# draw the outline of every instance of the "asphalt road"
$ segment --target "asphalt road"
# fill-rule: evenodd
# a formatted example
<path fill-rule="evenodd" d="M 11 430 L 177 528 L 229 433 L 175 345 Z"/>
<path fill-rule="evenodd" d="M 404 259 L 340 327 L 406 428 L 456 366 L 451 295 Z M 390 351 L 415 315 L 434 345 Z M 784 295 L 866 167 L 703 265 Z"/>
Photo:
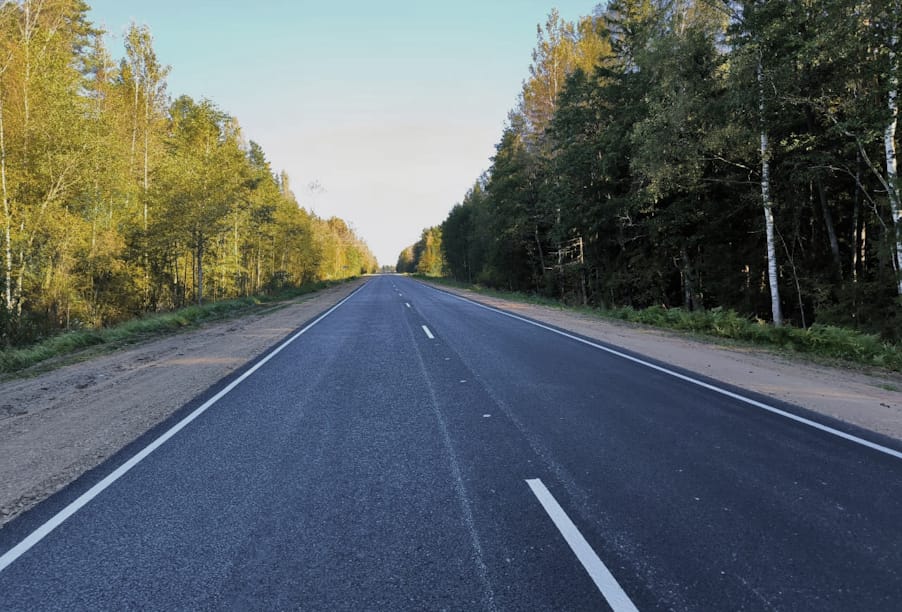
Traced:
<path fill-rule="evenodd" d="M 606 609 L 749 610 L 899 610 L 902 606 L 902 460 L 897 443 L 820 419 L 826 425 L 877 444 L 875 449 L 592 346 L 397 276 L 375 277 L 341 305 L 254 369 L 222 383 L 110 461 L 0 531 L 0 610 L 238 609 L 381 610 L 411 609 L 562 610 Z M 756 397 L 769 405 L 809 419 L 801 410 Z"/>

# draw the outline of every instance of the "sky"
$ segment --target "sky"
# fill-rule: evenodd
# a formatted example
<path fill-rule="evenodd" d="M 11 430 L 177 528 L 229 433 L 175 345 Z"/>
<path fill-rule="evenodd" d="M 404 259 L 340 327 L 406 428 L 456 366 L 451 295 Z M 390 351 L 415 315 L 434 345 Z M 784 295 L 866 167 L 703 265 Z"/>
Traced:
<path fill-rule="evenodd" d="M 150 26 L 158 59 L 172 68 L 167 82 L 169 95 L 208 99 L 238 119 L 246 139 L 259 142 L 276 172 L 286 171 L 300 204 L 322 217 L 338 216 L 349 222 L 372 249 L 381 265 L 394 265 L 401 250 L 418 239 L 423 228 L 438 224 L 488 167 L 509 111 L 513 108 L 529 68 L 537 27 L 554 7 L 569 21 L 593 12 L 595 0 L 354 0 L 189 0 L 173 1 L 89 0 L 91 21 L 108 31 L 107 45 L 115 58 L 123 56 L 122 38 L 131 21 Z"/>

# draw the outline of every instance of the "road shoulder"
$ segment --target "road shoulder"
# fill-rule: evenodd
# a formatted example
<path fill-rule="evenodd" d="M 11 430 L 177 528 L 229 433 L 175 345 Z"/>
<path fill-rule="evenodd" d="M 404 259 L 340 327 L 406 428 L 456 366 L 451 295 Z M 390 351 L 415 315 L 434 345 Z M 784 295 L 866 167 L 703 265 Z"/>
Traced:
<path fill-rule="evenodd" d="M 357 280 L 304 296 L 285 307 L 271 312 L 208 324 L 198 329 L 158 339 L 24 379 L 0 382 L 2 402 L 0 416 L 0 526 L 97 466 L 162 421 L 199 394 L 260 355 L 306 321 L 340 301 L 366 281 Z"/>
<path fill-rule="evenodd" d="M 586 314 L 542 305 L 530 304 L 483 295 L 473 291 L 434 284 L 435 288 L 487 305 L 570 331 L 721 382 L 780 400 L 898 440 L 902 440 L 902 376 L 889 373 L 866 373 L 817 364 L 755 348 L 730 346 L 694 340 L 673 332 L 602 319 Z"/>

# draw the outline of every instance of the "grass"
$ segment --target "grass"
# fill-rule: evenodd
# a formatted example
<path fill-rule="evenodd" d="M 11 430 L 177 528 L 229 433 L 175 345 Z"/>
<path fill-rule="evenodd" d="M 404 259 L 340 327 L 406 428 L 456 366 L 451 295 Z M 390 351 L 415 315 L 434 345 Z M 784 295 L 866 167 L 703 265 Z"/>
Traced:
<path fill-rule="evenodd" d="M 345 281 L 322 281 L 285 289 L 271 295 L 260 295 L 185 307 L 175 311 L 151 314 L 102 329 L 85 329 L 66 332 L 42 340 L 30 346 L 9 348 L 0 350 L 0 373 L 8 374 L 18 372 L 51 359 L 69 356 L 92 347 L 105 346 L 111 348 L 175 332 L 182 329 L 194 327 L 204 322 L 225 319 L 273 308 L 277 304 L 314 292 Z"/>
<path fill-rule="evenodd" d="M 548 306 L 562 309 L 583 310 L 583 308 L 567 306 L 558 300 L 532 293 L 517 292 L 498 290 L 478 284 L 472 284 L 458 281 L 452 278 L 427 276 L 422 274 L 409 274 L 412 278 L 456 288 L 473 291 L 482 295 L 532 304 Z"/>
<path fill-rule="evenodd" d="M 882 340 L 876 334 L 866 334 L 854 330 L 827 325 L 816 324 L 806 329 L 785 326 L 779 327 L 745 317 L 732 310 L 717 308 L 705 311 L 687 311 L 683 309 L 655 306 L 644 309 L 622 307 L 609 309 L 577 307 L 569 308 L 558 301 L 517 293 L 497 291 L 448 279 L 420 276 L 421 279 L 450 286 L 472 290 L 484 295 L 551 306 L 589 313 L 603 318 L 620 320 L 647 325 L 658 328 L 690 332 L 701 336 L 727 339 L 855 365 L 874 367 L 898 372 L 902 371 L 902 347 Z"/>

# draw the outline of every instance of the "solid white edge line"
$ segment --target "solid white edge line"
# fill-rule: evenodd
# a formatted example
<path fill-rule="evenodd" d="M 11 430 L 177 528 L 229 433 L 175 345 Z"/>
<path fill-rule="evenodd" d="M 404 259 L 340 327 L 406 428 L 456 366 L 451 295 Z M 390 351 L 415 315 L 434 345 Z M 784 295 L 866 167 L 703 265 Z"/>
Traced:
<path fill-rule="evenodd" d="M 173 436 L 203 413 L 295 340 L 329 315 L 360 291 L 368 283 L 365 283 L 281 344 L 211 398 L 180 421 L 56 514 L 0 557 L 0 573 L 26 552 L 34 546 L 76 512 L 105 490 Z"/>
<path fill-rule="evenodd" d="M 902 452 L 867 440 L 812 420 L 769 405 L 697 379 L 654 364 L 644 360 L 598 344 L 585 339 L 554 328 L 449 292 L 432 287 L 423 283 L 423 285 L 462 301 L 467 302 L 479 307 L 529 324 L 565 337 L 608 353 L 647 367 L 662 373 L 772 413 L 880 452 L 898 459 L 902 459 Z"/>
<path fill-rule="evenodd" d="M 540 479 L 527 479 L 526 482 L 567 543 L 591 578 L 600 592 L 614 612 L 638 612 L 636 607 L 608 569 L 582 535 L 576 526 L 548 490 Z"/>
<path fill-rule="evenodd" d="M 421 326 L 426 335 L 429 339 L 434 339 L 434 335 L 432 333 L 426 325 Z"/>

